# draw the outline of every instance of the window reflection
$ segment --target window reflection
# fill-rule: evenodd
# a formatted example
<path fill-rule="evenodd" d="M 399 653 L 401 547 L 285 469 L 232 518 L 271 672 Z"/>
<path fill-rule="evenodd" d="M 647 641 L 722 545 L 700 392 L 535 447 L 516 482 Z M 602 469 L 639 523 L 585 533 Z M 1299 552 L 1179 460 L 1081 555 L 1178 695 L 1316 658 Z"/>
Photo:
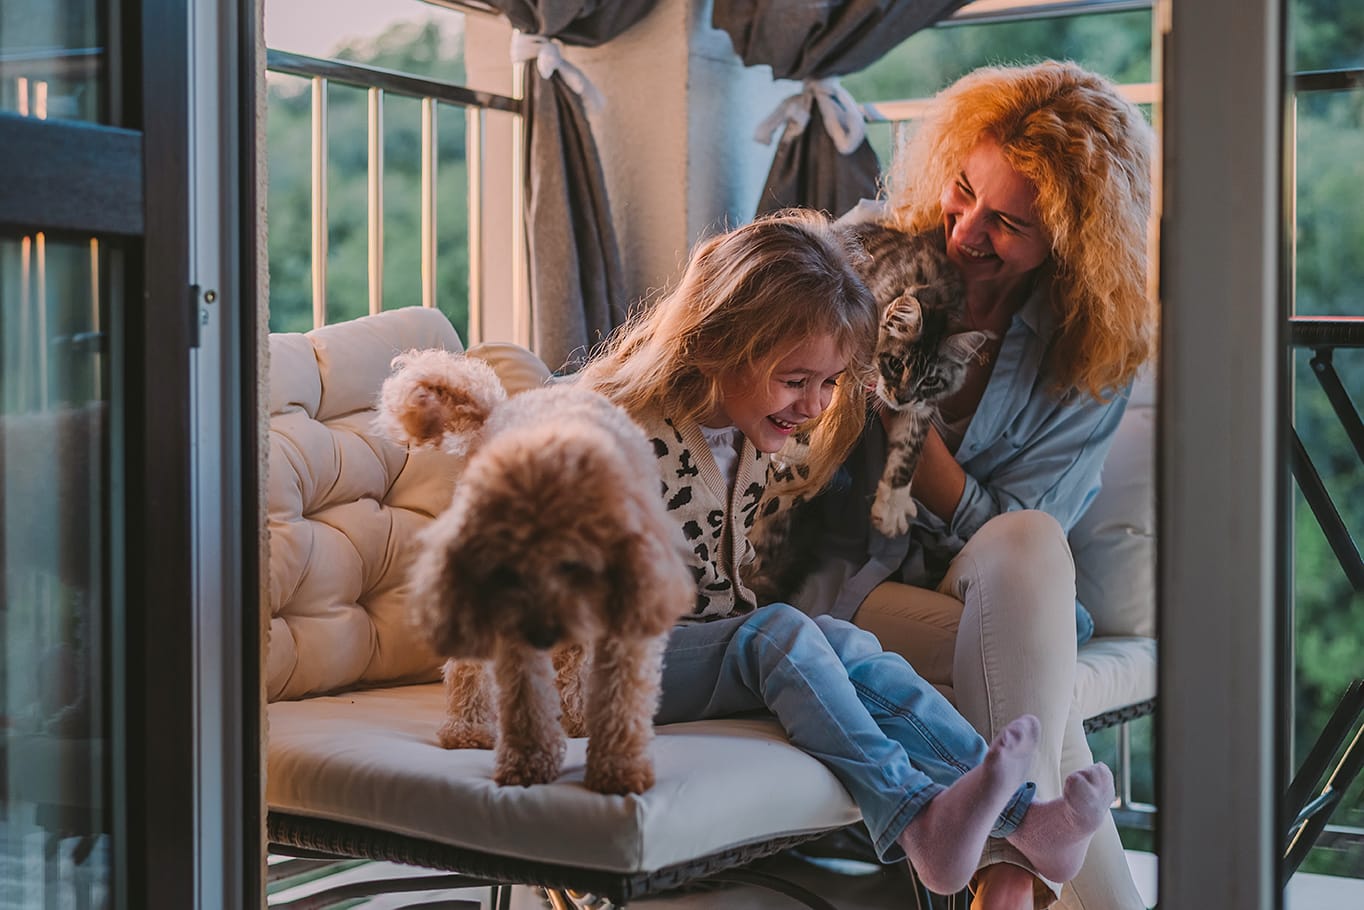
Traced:
<path fill-rule="evenodd" d="M 8 0 L 0 6 L 0 110 L 40 119 L 69 120 L 104 123 L 114 123 L 103 21 L 103 5 L 87 0 Z"/>
<path fill-rule="evenodd" d="M 0 238 L 0 668 L 0 906 L 107 906 L 109 871 L 107 595 L 108 445 L 104 320 L 110 271 L 118 254 L 100 240 L 56 240 L 39 233 L 17 238 Z"/>

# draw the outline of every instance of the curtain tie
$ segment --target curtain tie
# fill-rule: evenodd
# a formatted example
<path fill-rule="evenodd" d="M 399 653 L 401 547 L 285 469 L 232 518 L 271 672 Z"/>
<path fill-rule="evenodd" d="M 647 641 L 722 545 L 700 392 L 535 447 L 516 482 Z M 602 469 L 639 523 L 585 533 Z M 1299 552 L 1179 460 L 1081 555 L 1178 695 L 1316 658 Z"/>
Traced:
<path fill-rule="evenodd" d="M 801 91 L 784 99 L 772 113 L 759 124 L 753 138 L 765 144 L 770 143 L 777 130 L 784 126 L 783 141 L 801 134 L 808 125 L 813 105 L 818 105 L 825 128 L 840 154 L 849 155 L 861 145 L 865 137 L 865 121 L 859 105 L 853 97 L 841 84 L 836 76 L 823 79 L 805 79 Z"/>
<path fill-rule="evenodd" d="M 605 106 L 605 99 L 582 70 L 564 58 L 558 41 L 544 36 L 524 33 L 517 31 L 512 34 L 511 57 L 514 63 L 534 61 L 541 77 L 547 80 L 557 73 L 566 85 L 583 99 L 586 106 L 594 112 Z"/>

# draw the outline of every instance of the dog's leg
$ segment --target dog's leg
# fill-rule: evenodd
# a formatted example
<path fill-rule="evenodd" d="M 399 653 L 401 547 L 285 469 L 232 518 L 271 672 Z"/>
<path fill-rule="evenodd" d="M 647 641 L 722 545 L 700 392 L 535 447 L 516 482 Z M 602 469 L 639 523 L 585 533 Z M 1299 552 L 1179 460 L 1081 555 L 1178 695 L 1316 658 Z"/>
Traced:
<path fill-rule="evenodd" d="M 627 638 L 605 636 L 597 642 L 590 669 L 587 706 L 588 744 L 585 786 L 600 793 L 640 793 L 654 785 L 654 775 L 649 746 L 653 738 L 653 715 L 657 711 L 664 641 L 663 637 Z"/>
<path fill-rule="evenodd" d="M 562 726 L 567 736 L 576 738 L 587 736 L 584 708 L 583 679 L 585 649 L 579 644 L 566 644 L 555 648 L 552 653 L 561 710 Z"/>
<path fill-rule="evenodd" d="M 497 684 L 500 731 L 495 762 L 494 780 L 500 785 L 530 785 L 550 782 L 559 775 L 565 752 L 565 740 L 558 716 L 558 700 L 555 694 L 553 669 L 548 654 L 523 642 L 499 641 L 494 667 Z"/>
<path fill-rule="evenodd" d="M 448 659 L 442 668 L 448 716 L 438 732 L 438 743 L 445 749 L 475 748 L 492 749 L 495 743 L 495 708 L 491 693 L 492 681 L 487 671 L 487 661 Z"/>

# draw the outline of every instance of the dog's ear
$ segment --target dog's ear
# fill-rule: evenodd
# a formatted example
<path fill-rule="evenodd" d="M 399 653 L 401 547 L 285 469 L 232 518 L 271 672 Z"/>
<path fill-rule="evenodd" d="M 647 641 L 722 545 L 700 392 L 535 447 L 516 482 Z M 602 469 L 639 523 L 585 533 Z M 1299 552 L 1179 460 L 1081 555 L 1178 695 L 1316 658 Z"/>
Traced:
<path fill-rule="evenodd" d="M 385 380 L 380 390 L 375 426 L 381 433 L 399 444 L 420 447 L 439 447 L 452 454 L 461 455 L 476 448 L 481 439 L 483 426 L 497 405 L 506 399 L 506 394 L 492 369 L 485 363 L 448 351 L 434 349 L 404 352 L 391 361 L 395 372 Z"/>
<path fill-rule="evenodd" d="M 613 633 L 628 636 L 651 636 L 666 633 L 692 608 L 696 598 L 696 583 L 680 552 L 680 545 L 672 539 L 677 536 L 664 515 L 664 523 L 650 521 L 647 516 L 631 532 L 617 551 L 619 555 L 613 566 L 612 590 L 614 594 L 608 619 Z"/>
<path fill-rule="evenodd" d="M 478 620 L 484 609 L 478 598 L 485 596 L 470 571 L 467 556 L 454 541 L 428 540 L 413 569 L 412 601 L 416 620 L 422 626 L 435 652 L 444 657 L 485 659 L 493 656 L 496 638 L 488 623 Z"/>

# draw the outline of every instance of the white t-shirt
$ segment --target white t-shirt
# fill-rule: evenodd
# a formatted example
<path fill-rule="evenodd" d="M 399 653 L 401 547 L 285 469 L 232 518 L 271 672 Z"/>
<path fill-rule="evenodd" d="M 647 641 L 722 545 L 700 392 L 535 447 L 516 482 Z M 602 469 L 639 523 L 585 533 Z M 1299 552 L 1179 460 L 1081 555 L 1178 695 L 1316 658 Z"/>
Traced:
<path fill-rule="evenodd" d="M 708 445 L 721 475 L 726 481 L 727 487 L 732 489 L 737 471 L 737 459 L 741 444 L 741 435 L 737 427 L 712 428 L 701 426 L 700 430 Z"/>

